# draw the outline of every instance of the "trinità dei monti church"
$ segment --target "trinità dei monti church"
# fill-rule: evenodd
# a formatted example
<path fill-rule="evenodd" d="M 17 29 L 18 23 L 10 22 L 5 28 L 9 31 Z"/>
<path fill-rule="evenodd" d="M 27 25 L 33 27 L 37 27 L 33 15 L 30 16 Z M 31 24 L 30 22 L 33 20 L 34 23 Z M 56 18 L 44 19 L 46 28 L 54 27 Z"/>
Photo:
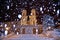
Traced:
<path fill-rule="evenodd" d="M 24 9 L 22 12 L 21 22 L 20 20 L 21 24 L 21 26 L 19 26 L 23 28 L 22 29 L 23 33 L 32 34 L 40 34 L 42 30 L 41 26 L 42 28 L 42 25 L 38 25 L 37 23 L 36 14 L 36 10 L 34 9 L 32 9 L 30 15 L 27 15 L 27 10 Z"/>
<path fill-rule="evenodd" d="M 22 15 L 20 16 L 22 16 L 20 21 L 17 22 L 17 24 L 15 24 L 16 22 L 15 20 L 13 24 L 17 25 L 16 26 L 16 28 L 19 28 L 15 31 L 17 31 L 21 34 L 38 34 L 42 33 L 42 25 L 38 25 L 37 23 L 36 14 L 36 9 L 32 9 L 30 15 L 26 15 L 29 13 L 26 12 L 29 12 L 25 9 L 23 10 L 22 11 Z M 15 26 L 13 25 L 12 24 L 11 22 L 10 24 L 8 23 L 10 26 Z"/>

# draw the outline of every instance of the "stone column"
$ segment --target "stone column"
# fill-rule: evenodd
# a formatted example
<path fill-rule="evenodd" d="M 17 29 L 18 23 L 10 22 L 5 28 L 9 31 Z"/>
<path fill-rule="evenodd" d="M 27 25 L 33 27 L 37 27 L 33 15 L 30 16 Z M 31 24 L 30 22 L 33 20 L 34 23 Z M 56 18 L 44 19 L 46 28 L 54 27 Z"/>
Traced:
<path fill-rule="evenodd" d="M 22 28 L 20 28 L 20 32 L 22 35 Z"/>
<path fill-rule="evenodd" d="M 27 27 L 26 30 L 26 34 L 32 34 L 32 28 L 31 27 Z"/>

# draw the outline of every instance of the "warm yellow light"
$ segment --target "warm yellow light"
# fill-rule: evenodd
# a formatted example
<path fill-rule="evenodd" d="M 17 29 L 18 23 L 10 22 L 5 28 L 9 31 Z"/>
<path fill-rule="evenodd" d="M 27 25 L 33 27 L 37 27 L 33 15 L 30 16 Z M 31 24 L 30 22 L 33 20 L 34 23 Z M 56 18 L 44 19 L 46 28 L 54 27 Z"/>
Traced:
<path fill-rule="evenodd" d="M 9 30 L 8 26 L 7 28 L 6 26 L 6 30 Z"/>

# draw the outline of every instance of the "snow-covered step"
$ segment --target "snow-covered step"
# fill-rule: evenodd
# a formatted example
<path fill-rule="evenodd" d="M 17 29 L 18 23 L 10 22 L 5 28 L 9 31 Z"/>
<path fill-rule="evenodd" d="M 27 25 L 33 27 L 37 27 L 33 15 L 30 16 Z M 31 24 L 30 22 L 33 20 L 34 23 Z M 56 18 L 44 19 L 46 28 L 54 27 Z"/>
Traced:
<path fill-rule="evenodd" d="M 54 40 L 54 38 L 50 38 L 44 37 L 40 37 L 36 35 L 32 34 L 23 34 L 19 35 L 16 35 L 9 38 L 5 38 L 4 40 Z M 14 37 L 15 37 L 15 38 L 14 39 Z"/>

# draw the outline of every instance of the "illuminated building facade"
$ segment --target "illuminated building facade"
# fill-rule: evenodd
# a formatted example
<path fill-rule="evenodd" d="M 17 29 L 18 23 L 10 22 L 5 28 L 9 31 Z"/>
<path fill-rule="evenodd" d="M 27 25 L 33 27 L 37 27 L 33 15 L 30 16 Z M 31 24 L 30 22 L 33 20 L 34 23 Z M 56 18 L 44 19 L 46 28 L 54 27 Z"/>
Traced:
<path fill-rule="evenodd" d="M 33 9 L 32 8 L 31 13 L 30 15 L 27 15 L 27 10 L 23 10 L 22 13 L 21 24 L 22 25 L 36 25 L 37 24 L 36 15 L 36 11 L 37 10 Z"/>

